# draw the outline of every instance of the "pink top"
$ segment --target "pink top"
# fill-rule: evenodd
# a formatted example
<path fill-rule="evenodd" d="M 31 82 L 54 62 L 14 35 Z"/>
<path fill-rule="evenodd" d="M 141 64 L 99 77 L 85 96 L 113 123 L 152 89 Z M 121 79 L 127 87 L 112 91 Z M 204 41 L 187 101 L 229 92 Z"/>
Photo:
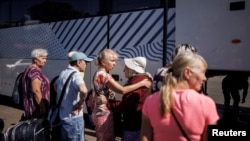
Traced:
<path fill-rule="evenodd" d="M 175 101 L 174 112 L 179 122 L 186 133 L 191 140 L 200 140 L 205 125 L 216 123 L 219 118 L 216 107 L 215 102 L 209 97 L 205 95 L 196 92 L 195 90 L 186 90 L 173 90 L 173 94 Z M 154 141 L 163 141 L 168 140 L 173 141 L 186 140 L 182 134 L 173 116 L 169 114 L 166 118 L 161 118 L 160 113 L 159 107 L 160 101 L 160 96 L 159 92 L 157 92 L 147 97 L 143 107 L 143 114 L 148 117 L 153 128 Z"/>

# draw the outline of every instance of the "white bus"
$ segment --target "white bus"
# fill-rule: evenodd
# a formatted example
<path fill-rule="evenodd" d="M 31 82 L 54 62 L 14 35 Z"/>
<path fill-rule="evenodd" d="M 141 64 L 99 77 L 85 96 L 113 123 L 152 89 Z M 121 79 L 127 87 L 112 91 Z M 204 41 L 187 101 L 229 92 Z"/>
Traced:
<path fill-rule="evenodd" d="M 131 57 L 142 56 L 146 57 L 148 61 L 146 69 L 153 75 L 157 69 L 170 60 L 172 52 L 175 46 L 175 0 L 166 1 L 162 0 L 55 0 L 51 1 L 45 0 L 39 0 L 35 1 L 31 0 L 22 1 L 16 0 L 6 0 L 0 2 L 0 95 L 11 96 L 16 78 L 31 61 L 30 54 L 31 50 L 38 47 L 47 49 L 49 53 L 45 67 L 42 70 L 49 79 L 51 80 L 67 67 L 68 63 L 67 58 L 67 53 L 74 50 L 80 51 L 85 53 L 89 56 L 93 58 L 106 48 L 110 48 L 116 51 L 119 55 L 119 60 L 114 70 L 110 72 L 119 83 L 124 84 L 126 80 L 123 73 L 124 64 L 122 58 Z M 89 90 L 91 89 L 91 79 L 96 69 L 95 64 L 91 63 L 87 67 L 84 78 Z"/>
<path fill-rule="evenodd" d="M 248 55 L 250 51 L 250 31 L 250 19 L 247 17 L 250 12 L 250 4 L 245 1 L 237 0 L 207 0 L 203 1 L 195 0 L 90 0 L 39 0 L 35 1 L 29 0 L 24 1 L 14 0 L 5 0 L 0 2 L 0 95 L 11 96 L 11 95 L 17 75 L 24 70 L 25 66 L 31 62 L 30 57 L 30 53 L 32 49 L 40 47 L 47 49 L 49 53 L 47 63 L 43 70 L 46 75 L 51 80 L 63 70 L 68 64 L 66 55 L 69 51 L 76 50 L 83 52 L 93 58 L 105 48 L 110 48 L 116 51 L 119 55 L 119 60 L 114 70 L 110 72 L 119 83 L 124 84 L 126 80 L 123 73 L 123 58 L 130 57 L 142 56 L 146 57 L 148 61 L 146 69 L 153 75 L 157 69 L 170 61 L 175 46 L 181 43 L 188 43 L 194 45 L 198 51 L 208 61 L 208 76 L 219 75 L 226 75 L 229 71 L 245 72 L 250 73 L 250 55 Z M 91 89 L 91 79 L 96 69 L 95 65 L 92 63 L 87 66 L 84 78 L 88 88 Z"/>

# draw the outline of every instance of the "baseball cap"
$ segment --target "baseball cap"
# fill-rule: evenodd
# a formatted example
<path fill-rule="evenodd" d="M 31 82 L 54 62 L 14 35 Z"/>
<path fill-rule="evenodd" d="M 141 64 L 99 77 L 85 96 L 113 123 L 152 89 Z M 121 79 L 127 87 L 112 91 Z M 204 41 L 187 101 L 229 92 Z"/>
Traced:
<path fill-rule="evenodd" d="M 94 60 L 91 58 L 89 58 L 86 56 L 87 55 L 81 52 L 75 52 L 70 58 L 71 63 L 72 61 L 83 60 L 87 62 L 90 62 Z"/>

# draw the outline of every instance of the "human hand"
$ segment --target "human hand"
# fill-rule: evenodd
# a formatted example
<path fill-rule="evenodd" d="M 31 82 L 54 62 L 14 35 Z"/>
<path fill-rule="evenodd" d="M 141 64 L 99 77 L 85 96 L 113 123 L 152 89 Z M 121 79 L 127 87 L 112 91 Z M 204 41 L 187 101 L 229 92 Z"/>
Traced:
<path fill-rule="evenodd" d="M 46 111 L 46 107 L 44 102 L 41 102 L 40 105 L 40 111 L 39 115 L 42 116 L 44 115 Z"/>
<path fill-rule="evenodd" d="M 144 86 L 148 88 L 150 88 L 152 86 L 152 82 L 148 79 L 145 79 L 141 81 L 143 83 L 143 87 Z"/>
<path fill-rule="evenodd" d="M 83 107 L 83 103 L 82 102 L 78 102 L 77 104 L 76 102 L 76 106 L 75 104 L 72 109 L 72 113 L 75 115 L 79 115 L 79 113 L 82 109 Z"/>
<path fill-rule="evenodd" d="M 100 96 L 96 96 L 95 100 L 97 105 L 106 104 L 108 103 L 107 98 L 103 95 L 98 95 Z"/>

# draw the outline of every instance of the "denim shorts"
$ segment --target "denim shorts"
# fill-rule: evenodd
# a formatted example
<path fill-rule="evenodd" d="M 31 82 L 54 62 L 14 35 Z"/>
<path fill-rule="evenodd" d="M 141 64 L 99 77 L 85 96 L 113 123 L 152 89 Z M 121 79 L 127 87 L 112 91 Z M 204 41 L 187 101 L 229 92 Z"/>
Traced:
<path fill-rule="evenodd" d="M 77 116 L 79 117 L 74 117 L 66 119 L 61 120 L 61 133 L 62 133 L 61 137 L 61 141 L 84 141 L 84 121 L 82 116 Z"/>

